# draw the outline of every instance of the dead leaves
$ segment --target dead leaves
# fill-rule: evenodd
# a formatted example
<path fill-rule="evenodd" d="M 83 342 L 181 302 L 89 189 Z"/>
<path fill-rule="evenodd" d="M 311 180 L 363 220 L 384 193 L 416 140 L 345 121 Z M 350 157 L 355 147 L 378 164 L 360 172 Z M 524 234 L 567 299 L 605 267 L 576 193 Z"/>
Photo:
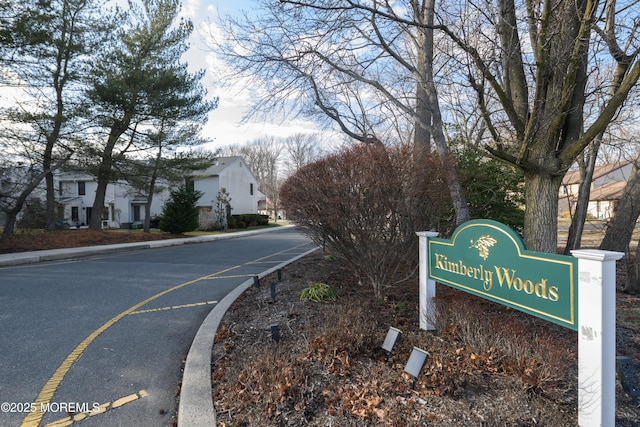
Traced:
<path fill-rule="evenodd" d="M 329 414 L 335 415 L 345 411 L 360 418 L 369 418 L 374 417 L 383 422 L 386 416 L 386 410 L 380 407 L 384 399 L 377 393 L 381 385 L 369 382 L 363 382 L 360 387 L 350 386 L 345 387 L 341 386 L 335 388 L 329 385 L 322 394 L 325 399 L 325 403 Z"/>

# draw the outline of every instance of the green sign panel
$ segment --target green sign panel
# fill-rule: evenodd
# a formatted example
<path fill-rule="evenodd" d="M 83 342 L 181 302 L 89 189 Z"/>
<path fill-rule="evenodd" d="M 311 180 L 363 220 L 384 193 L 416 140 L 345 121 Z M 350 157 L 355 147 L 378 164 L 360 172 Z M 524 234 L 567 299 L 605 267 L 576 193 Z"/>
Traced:
<path fill-rule="evenodd" d="M 548 320 L 577 331 L 577 259 L 569 256 L 529 251 L 525 247 L 523 242 L 517 233 L 503 224 L 490 220 L 473 220 L 463 224 L 456 229 L 451 240 L 432 238 L 428 239 L 429 267 L 429 277 L 436 281 Z"/>

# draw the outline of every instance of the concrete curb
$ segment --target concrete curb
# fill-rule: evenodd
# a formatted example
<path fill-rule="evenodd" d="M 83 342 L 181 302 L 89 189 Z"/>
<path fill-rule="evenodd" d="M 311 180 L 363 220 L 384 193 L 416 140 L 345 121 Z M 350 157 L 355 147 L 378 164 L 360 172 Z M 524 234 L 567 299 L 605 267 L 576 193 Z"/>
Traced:
<path fill-rule="evenodd" d="M 213 404 L 211 370 L 211 361 L 212 349 L 219 324 L 229 308 L 241 294 L 254 284 L 253 278 L 246 281 L 225 296 L 211 311 L 202 324 L 195 336 L 187 356 L 183 376 L 178 412 L 178 426 L 201 427 L 211 427 L 216 425 L 216 416 Z M 259 274 L 258 278 L 262 278 L 319 249 L 315 248 L 288 260 Z"/>
<path fill-rule="evenodd" d="M 11 266 L 88 256 L 93 255 L 135 250 L 175 246 L 184 244 L 199 243 L 236 238 L 288 229 L 293 227 L 292 224 L 275 228 L 271 228 L 224 234 L 208 235 L 175 239 L 170 239 L 144 242 L 128 243 L 108 245 L 101 245 L 82 247 L 35 251 L 5 254 L 0 254 L 0 267 Z"/>

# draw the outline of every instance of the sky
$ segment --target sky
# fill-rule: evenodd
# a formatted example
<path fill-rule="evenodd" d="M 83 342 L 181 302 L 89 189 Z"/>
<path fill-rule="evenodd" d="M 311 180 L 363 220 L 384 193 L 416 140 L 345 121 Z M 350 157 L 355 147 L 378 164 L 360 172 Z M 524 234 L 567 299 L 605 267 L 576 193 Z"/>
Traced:
<path fill-rule="evenodd" d="M 227 14 L 235 14 L 242 10 L 252 10 L 252 0 L 183 0 L 182 10 L 185 17 L 191 19 L 194 24 L 195 29 L 190 42 L 191 47 L 184 58 L 189 64 L 193 71 L 203 68 L 206 72 L 202 82 L 207 89 L 209 95 L 219 97 L 219 106 L 209 114 L 209 119 L 203 130 L 203 136 L 212 140 L 206 147 L 212 150 L 234 144 L 244 144 L 259 138 L 267 137 L 284 137 L 296 133 L 307 133 L 318 132 L 313 123 L 300 119 L 269 122 L 242 122 L 243 116 L 247 111 L 250 105 L 252 91 L 250 87 L 239 87 L 230 90 L 217 87 L 215 83 L 214 66 L 221 65 L 214 52 L 202 42 L 202 34 L 207 31 L 207 25 L 215 25 L 218 16 L 223 16 Z"/>

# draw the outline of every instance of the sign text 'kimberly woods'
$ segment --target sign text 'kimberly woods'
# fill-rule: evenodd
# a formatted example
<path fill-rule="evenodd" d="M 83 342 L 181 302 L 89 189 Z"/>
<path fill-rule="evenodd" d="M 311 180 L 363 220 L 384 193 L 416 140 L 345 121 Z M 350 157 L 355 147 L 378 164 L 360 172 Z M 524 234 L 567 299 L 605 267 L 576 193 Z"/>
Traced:
<path fill-rule="evenodd" d="M 547 278 L 541 278 L 537 283 L 533 280 L 520 277 L 516 269 L 498 266 L 493 266 L 493 270 L 481 264 L 477 266 L 466 266 L 463 261 L 459 260 L 455 262 L 450 260 L 446 255 L 435 253 L 435 259 L 434 268 L 481 281 L 483 290 L 489 293 L 494 286 L 494 276 L 495 282 L 500 288 L 504 288 L 516 292 L 521 292 L 555 302 L 559 300 L 559 290 L 558 286 L 550 285 Z"/>

